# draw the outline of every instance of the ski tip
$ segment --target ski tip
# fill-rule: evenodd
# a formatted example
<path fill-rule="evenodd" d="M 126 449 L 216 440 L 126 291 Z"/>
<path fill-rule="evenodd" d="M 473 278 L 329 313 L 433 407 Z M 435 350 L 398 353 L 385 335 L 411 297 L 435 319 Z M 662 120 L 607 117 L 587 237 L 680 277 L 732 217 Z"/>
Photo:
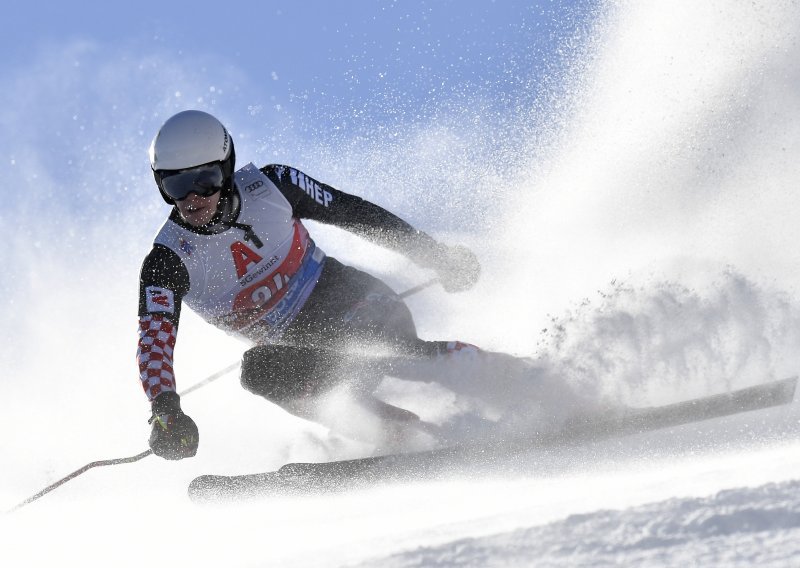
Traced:
<path fill-rule="evenodd" d="M 794 376 L 788 378 L 781 381 L 784 385 L 787 402 L 792 402 L 795 396 L 798 379 L 798 376 Z"/>
<path fill-rule="evenodd" d="M 267 472 L 254 474 L 236 475 L 213 475 L 209 474 L 196 477 L 190 483 L 187 490 L 189 498 L 195 503 L 219 502 L 244 499 L 273 493 L 282 488 L 282 477 L 276 472 Z"/>
<path fill-rule="evenodd" d="M 235 498 L 247 497 L 251 494 L 254 487 L 253 482 L 248 480 L 248 476 L 203 475 L 201 475 L 191 481 L 188 488 L 188 495 L 193 502 L 202 503 L 228 500 Z"/>
<path fill-rule="evenodd" d="M 191 481 L 188 488 L 188 494 L 191 500 L 195 502 L 204 502 L 214 500 L 219 494 L 220 484 L 218 480 L 218 476 L 212 475 L 201 475 Z"/>

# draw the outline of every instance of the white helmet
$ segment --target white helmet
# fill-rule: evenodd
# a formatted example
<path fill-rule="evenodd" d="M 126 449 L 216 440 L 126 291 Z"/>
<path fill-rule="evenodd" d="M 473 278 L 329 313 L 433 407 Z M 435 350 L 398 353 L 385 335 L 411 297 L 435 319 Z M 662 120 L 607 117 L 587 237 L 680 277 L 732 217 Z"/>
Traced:
<path fill-rule="evenodd" d="M 194 110 L 187 110 L 172 116 L 161 127 L 151 143 L 149 150 L 150 161 L 156 182 L 162 195 L 167 203 L 173 204 L 175 199 L 182 199 L 189 194 L 180 192 L 176 194 L 165 187 L 163 180 L 183 170 L 204 166 L 219 166 L 222 172 L 223 182 L 222 190 L 230 191 L 235 161 L 235 153 L 232 139 L 227 130 L 216 118 L 205 112 Z M 186 190 L 193 189 L 187 186 Z"/>

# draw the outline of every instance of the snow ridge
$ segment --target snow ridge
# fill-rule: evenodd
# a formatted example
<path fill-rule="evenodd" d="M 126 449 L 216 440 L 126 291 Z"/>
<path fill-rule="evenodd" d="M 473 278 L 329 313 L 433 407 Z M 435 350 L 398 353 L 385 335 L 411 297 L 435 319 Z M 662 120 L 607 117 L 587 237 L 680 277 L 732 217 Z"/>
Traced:
<path fill-rule="evenodd" d="M 554 523 L 481 538 L 460 539 L 441 546 L 421 548 L 361 564 L 360 568 L 376 567 L 407 568 L 427 566 L 472 567 L 557 566 L 617 566 L 621 565 L 676 566 L 683 562 L 699 566 L 791 566 L 800 561 L 800 480 L 772 483 L 757 487 L 726 490 L 705 498 L 679 498 L 619 511 L 606 510 L 571 516 Z"/>

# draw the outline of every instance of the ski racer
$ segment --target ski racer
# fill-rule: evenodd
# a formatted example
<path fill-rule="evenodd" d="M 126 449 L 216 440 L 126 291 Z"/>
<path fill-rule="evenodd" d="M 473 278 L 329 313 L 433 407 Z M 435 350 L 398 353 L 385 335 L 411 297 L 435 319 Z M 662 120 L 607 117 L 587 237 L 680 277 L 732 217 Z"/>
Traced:
<path fill-rule="evenodd" d="M 170 460 L 195 456 L 199 438 L 196 423 L 182 411 L 173 369 L 173 354 L 182 306 L 186 304 L 208 322 L 255 345 L 243 355 L 241 377 L 242 387 L 297 414 L 302 402 L 322 394 L 342 380 L 352 380 L 353 355 L 347 352 L 351 344 L 373 346 L 406 356 L 438 359 L 466 346 L 455 341 L 426 341 L 418 338 L 411 313 L 400 297 L 381 280 L 329 257 L 313 241 L 302 221 L 307 219 L 335 225 L 385 247 L 400 252 L 422 267 L 434 269 L 447 292 L 467 290 L 478 280 L 480 269 L 476 256 L 464 246 L 445 246 L 381 207 L 320 182 L 292 167 L 277 164 L 258 168 L 250 163 L 236 170 L 233 139 L 221 122 L 206 112 L 187 110 L 170 117 L 158 131 L 149 149 L 151 168 L 162 199 L 174 207 L 143 262 L 140 278 L 138 360 L 141 383 L 152 408 L 150 446 L 154 454 Z M 417 417 L 412 413 L 385 404 L 401 421 Z M 363 363 L 367 373 L 376 371 Z"/>

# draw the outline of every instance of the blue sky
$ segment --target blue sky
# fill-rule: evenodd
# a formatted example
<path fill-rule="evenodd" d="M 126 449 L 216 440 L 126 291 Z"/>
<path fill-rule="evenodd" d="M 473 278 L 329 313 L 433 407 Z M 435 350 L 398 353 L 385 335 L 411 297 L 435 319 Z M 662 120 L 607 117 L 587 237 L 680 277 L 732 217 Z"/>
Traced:
<path fill-rule="evenodd" d="M 44 52 L 77 43 L 88 43 L 105 55 L 159 54 L 198 72 L 195 78 L 214 76 L 214 68 L 233 66 L 247 74 L 263 98 L 254 104 L 274 109 L 292 107 L 303 113 L 308 123 L 342 126 L 343 118 L 358 116 L 363 121 L 391 122 L 400 111 L 423 116 L 463 95 L 482 91 L 499 105 L 517 104 L 536 88 L 535 81 L 548 65 L 553 65 L 556 45 L 591 18 L 591 0 L 517 1 L 375 1 L 327 2 L 316 0 L 300 2 L 165 3 L 148 1 L 122 4 L 103 2 L 58 3 L 14 2 L 15 24 L 4 30 L 0 43 L 3 55 L 2 75 L 29 64 Z"/>
<path fill-rule="evenodd" d="M 289 162 L 333 182 L 351 181 L 363 167 L 341 156 L 348 144 L 363 163 L 364 144 L 371 144 L 387 156 L 413 132 L 439 126 L 461 131 L 459 138 L 482 138 L 463 159 L 492 160 L 515 142 L 514 113 L 536 107 L 546 77 L 556 75 L 564 61 L 557 48 L 570 38 L 580 37 L 596 15 L 596 0 L 517 1 L 415 1 L 289 2 L 165 3 L 149 1 L 132 3 L 84 2 L 69 4 L 50 2 L 15 2 L 6 12 L 15 14 L 14 23 L 0 35 L 0 79 L 6 87 L 0 93 L 0 151 L 26 189 L 24 209 L 41 199 L 79 215 L 98 210 L 72 200 L 75 191 L 86 192 L 95 207 L 116 198 L 136 197 L 149 189 L 146 148 L 158 127 L 169 115 L 186 108 L 200 108 L 216 114 L 233 132 L 240 158 L 261 162 Z M 366 179 L 382 175 L 384 168 L 372 168 L 367 177 L 344 189 L 360 190 Z"/>
<path fill-rule="evenodd" d="M 511 73 L 524 78 L 547 58 L 557 41 L 589 15 L 587 0 L 521 1 L 517 0 L 483 1 L 368 1 L 330 2 L 316 0 L 297 2 L 238 2 L 218 3 L 142 2 L 128 3 L 87 2 L 71 3 L 13 2 L 16 25 L 6 28 L 0 40 L 5 68 L 21 64 L 42 46 L 86 39 L 114 49 L 121 45 L 143 51 L 162 50 L 179 57 L 191 54 L 212 54 L 263 78 L 278 99 L 305 94 L 340 97 L 360 96 L 388 85 L 416 98 L 462 84 L 481 85 L 512 80 Z"/>

